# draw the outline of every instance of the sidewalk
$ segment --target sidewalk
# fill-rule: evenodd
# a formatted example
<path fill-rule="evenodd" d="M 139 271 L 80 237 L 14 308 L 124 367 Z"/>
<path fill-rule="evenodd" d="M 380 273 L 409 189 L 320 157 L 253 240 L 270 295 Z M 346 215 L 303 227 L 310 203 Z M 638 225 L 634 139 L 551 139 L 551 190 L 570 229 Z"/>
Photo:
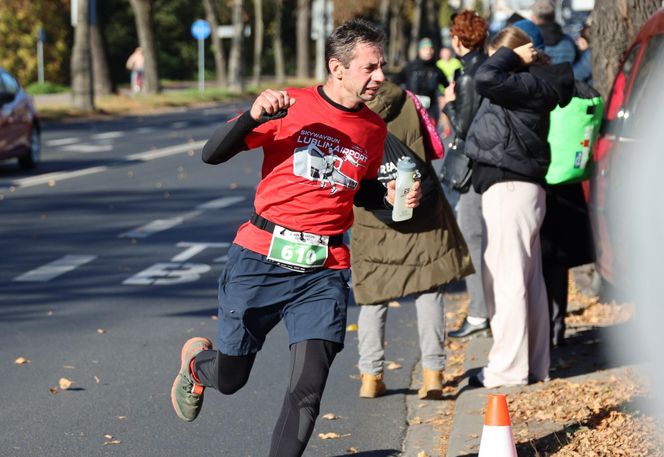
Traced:
<path fill-rule="evenodd" d="M 477 455 L 483 427 L 484 410 L 488 394 L 507 393 L 518 456 L 588 455 L 588 449 L 597 449 L 597 455 L 657 455 L 636 448 L 662 450 L 656 438 L 648 435 L 648 428 L 631 426 L 630 420 L 640 420 L 641 415 L 658 416 L 643 400 L 647 394 L 638 368 L 643 361 L 631 360 L 610 350 L 616 346 L 629 345 L 629 306 L 605 305 L 587 297 L 579 301 L 571 300 L 568 312 L 567 345 L 552 350 L 551 381 L 527 386 L 494 389 L 472 388 L 467 385 L 467 374 L 485 365 L 492 341 L 488 334 L 479 334 L 460 342 L 448 341 L 448 350 L 450 344 L 461 346 L 463 361 L 462 373 L 449 363 L 446 376 L 454 378 L 443 400 L 423 402 L 415 398 L 408 398 L 409 428 L 403 450 L 404 457 L 468 457 Z M 617 443 L 630 450 L 627 454 L 615 454 L 609 449 Z M 418 385 L 420 376 L 418 368 L 413 375 L 413 387 Z M 575 443 L 575 435 L 583 436 L 584 444 Z M 458 303 L 449 307 L 452 313 L 459 312 Z M 575 446 L 582 450 L 576 453 L 567 449 Z M 464 307 L 463 296 L 456 299 Z M 613 431 L 612 426 L 618 427 L 622 432 Z M 448 322 L 448 329 L 456 327 Z"/>

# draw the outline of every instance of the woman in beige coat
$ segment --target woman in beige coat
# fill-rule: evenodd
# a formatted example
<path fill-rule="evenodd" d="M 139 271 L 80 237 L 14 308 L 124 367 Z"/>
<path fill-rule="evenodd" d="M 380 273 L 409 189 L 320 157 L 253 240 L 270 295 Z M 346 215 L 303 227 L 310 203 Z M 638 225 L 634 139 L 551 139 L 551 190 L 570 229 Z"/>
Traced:
<path fill-rule="evenodd" d="M 416 162 L 422 183 L 422 199 L 411 220 L 395 223 L 390 218 L 391 210 L 370 210 L 356 206 L 351 241 L 351 254 L 353 288 L 356 302 L 361 306 L 358 328 L 361 381 L 360 397 L 371 398 L 383 394 L 385 390 L 383 376 L 385 323 L 389 301 L 414 294 L 418 321 L 424 380 L 419 393 L 420 398 L 435 398 L 441 396 L 445 361 L 444 344 L 445 333 L 442 286 L 474 272 L 465 242 L 456 223 L 453 213 L 443 193 L 427 152 L 427 131 L 418 114 L 415 100 L 397 85 L 385 81 L 374 100 L 366 104 L 386 121 L 389 133 L 379 179 L 384 182 L 392 179 L 396 171 L 395 163 L 399 156 L 408 155 Z"/>

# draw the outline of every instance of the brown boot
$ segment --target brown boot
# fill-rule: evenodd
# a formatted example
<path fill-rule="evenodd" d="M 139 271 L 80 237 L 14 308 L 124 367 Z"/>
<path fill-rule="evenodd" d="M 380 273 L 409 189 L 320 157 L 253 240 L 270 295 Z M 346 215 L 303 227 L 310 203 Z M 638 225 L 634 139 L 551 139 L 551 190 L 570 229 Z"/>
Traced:
<path fill-rule="evenodd" d="M 385 393 L 386 387 L 383 381 L 383 373 L 381 373 L 374 375 L 362 373 L 360 375 L 361 381 L 360 398 L 373 398 L 381 396 Z"/>
<path fill-rule="evenodd" d="M 418 393 L 419 399 L 438 399 L 442 398 L 442 393 L 444 378 L 442 371 L 434 370 L 423 367 L 423 384 Z"/>

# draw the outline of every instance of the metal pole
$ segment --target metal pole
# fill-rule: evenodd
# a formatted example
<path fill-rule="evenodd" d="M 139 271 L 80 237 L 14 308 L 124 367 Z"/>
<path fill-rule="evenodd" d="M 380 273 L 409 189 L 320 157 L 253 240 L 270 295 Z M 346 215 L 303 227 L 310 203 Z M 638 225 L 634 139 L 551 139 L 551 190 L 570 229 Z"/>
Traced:
<path fill-rule="evenodd" d="M 199 92 L 204 92 L 204 39 L 198 39 L 198 53 L 199 79 L 198 84 Z"/>
<path fill-rule="evenodd" d="M 44 82 L 44 74 L 43 51 L 43 41 L 39 40 L 38 41 L 37 45 L 38 63 L 38 80 L 39 84 L 43 84 Z"/>

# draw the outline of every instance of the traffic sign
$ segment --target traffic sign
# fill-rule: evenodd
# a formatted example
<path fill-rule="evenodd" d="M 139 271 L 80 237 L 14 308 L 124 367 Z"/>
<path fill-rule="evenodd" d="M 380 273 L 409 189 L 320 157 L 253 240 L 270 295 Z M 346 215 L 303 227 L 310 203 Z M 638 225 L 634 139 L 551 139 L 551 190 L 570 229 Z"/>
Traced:
<path fill-rule="evenodd" d="M 191 27 L 191 32 L 193 37 L 198 40 L 204 40 L 209 37 L 211 32 L 211 28 L 208 22 L 204 20 L 199 19 L 199 20 L 194 21 Z"/>

